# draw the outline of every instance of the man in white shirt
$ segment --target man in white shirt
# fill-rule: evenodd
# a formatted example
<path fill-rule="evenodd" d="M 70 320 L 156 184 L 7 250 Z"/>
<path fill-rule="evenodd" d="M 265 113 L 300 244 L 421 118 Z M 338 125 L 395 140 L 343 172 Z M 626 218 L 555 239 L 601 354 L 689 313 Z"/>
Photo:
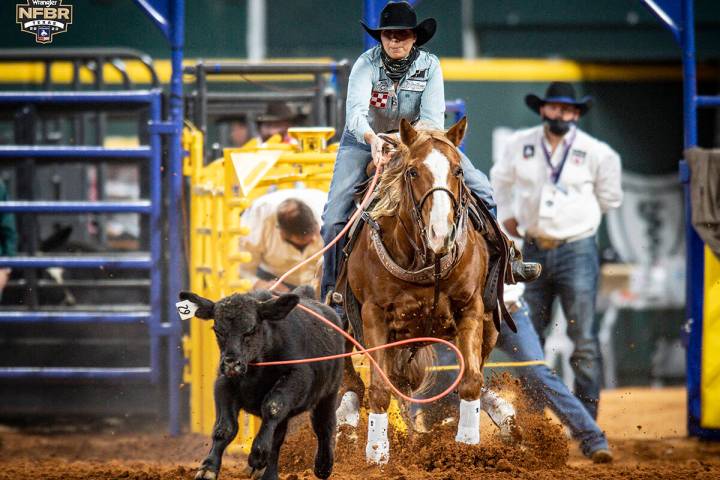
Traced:
<path fill-rule="evenodd" d="M 555 82 L 548 87 L 545 98 L 530 94 L 525 98 L 526 104 L 543 118 L 542 125 L 517 132 L 508 144 L 504 154 L 491 170 L 491 179 L 498 207 L 498 219 L 512 236 L 524 239 L 523 256 L 526 261 L 542 263 L 542 273 L 539 279 L 527 285 L 524 297 L 530 308 L 532 321 L 542 342 L 551 319 L 552 302 L 558 296 L 568 323 L 568 335 L 575 344 L 571 362 L 575 375 L 575 394 L 592 416 L 596 419 L 602 373 L 598 339 L 593 327 L 599 270 L 599 260 L 596 236 L 603 212 L 620 205 L 622 198 L 620 157 L 609 146 L 579 129 L 575 124 L 591 105 L 591 98 L 576 99 L 574 88 L 569 83 Z"/>
<path fill-rule="evenodd" d="M 252 257 L 251 261 L 242 265 L 242 274 L 253 282 L 253 288 L 268 288 L 282 275 L 323 248 L 323 243 L 320 233 L 320 217 L 327 199 L 327 193 L 316 189 L 298 189 L 279 190 L 258 198 L 243 214 L 241 220 L 242 225 L 249 227 L 250 233 L 241 239 L 240 249 L 249 252 Z M 311 285 L 317 282 L 315 277 L 321 257 L 315 262 L 311 262 L 289 276 L 275 291 L 279 292 L 291 290 L 300 285 Z"/>

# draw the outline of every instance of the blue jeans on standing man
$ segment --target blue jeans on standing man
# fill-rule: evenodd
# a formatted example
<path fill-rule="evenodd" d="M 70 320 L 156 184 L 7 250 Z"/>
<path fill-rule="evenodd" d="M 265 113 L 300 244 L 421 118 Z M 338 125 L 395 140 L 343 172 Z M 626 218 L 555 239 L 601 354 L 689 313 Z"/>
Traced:
<path fill-rule="evenodd" d="M 322 217 L 323 225 L 321 229 L 321 234 L 326 245 L 335 238 L 347 223 L 355 208 L 353 197 L 354 190 L 356 186 L 367 179 L 366 166 L 371 160 L 371 151 L 369 145 L 358 142 L 353 134 L 346 129 L 342 136 L 336 159 L 327 201 Z M 485 201 L 491 209 L 495 207 L 495 203 L 492 197 L 492 188 L 486 175 L 472 165 L 469 159 L 459 150 L 466 185 L 476 196 Z M 344 238 L 325 253 L 321 286 L 321 300 L 325 300 L 327 293 L 335 288 L 338 264 L 345 243 Z"/>
<path fill-rule="evenodd" d="M 524 261 L 539 262 L 542 266 L 542 273 L 539 279 L 527 284 L 524 297 L 528 304 L 532 321 L 543 345 L 545 340 L 545 333 L 551 321 L 553 300 L 558 297 L 567 322 L 567 334 L 574 344 L 574 350 L 569 361 L 575 375 L 574 392 L 593 418 L 597 418 L 599 397 L 602 380 L 602 370 L 600 350 L 595 323 L 595 308 L 599 271 L 599 258 L 595 235 L 563 244 L 553 249 L 543 250 L 530 241 L 526 241 L 523 250 Z"/>
<path fill-rule="evenodd" d="M 568 427 L 574 439 L 580 442 L 580 447 L 584 455 L 588 456 L 600 449 L 608 449 L 608 444 L 604 434 L 582 403 L 571 393 L 559 377 L 546 365 L 534 365 L 518 368 L 514 375 L 520 379 L 523 389 L 533 402 L 532 406 L 541 409 L 548 407 L 554 412 L 564 425 Z M 511 361 L 518 362 L 544 359 L 544 352 L 536 332 L 530 320 L 525 301 L 521 300 L 521 308 L 511 314 L 517 327 L 517 333 L 512 332 L 506 322 L 502 322 L 500 334 L 495 348 L 499 349 L 509 356 Z"/>

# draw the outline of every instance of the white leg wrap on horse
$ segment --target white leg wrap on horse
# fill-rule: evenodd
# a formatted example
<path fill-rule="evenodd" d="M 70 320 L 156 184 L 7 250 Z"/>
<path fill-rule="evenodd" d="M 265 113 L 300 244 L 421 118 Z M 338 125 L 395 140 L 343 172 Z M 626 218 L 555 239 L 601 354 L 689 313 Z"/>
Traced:
<path fill-rule="evenodd" d="M 366 448 L 366 458 L 369 463 L 382 464 L 386 464 L 389 459 L 388 422 L 388 413 L 378 414 L 370 413 L 368 420 L 368 436 Z"/>
<path fill-rule="evenodd" d="M 343 395 L 339 406 L 336 411 L 337 423 L 338 426 L 343 425 L 349 425 L 353 427 L 357 427 L 360 418 L 359 407 L 359 400 L 358 396 L 355 392 L 349 391 Z"/>
<path fill-rule="evenodd" d="M 457 434 L 455 439 L 457 442 L 469 444 L 479 444 L 480 440 L 480 418 L 481 400 L 467 401 L 460 399 L 460 413 Z"/>
<path fill-rule="evenodd" d="M 500 430 L 500 434 L 502 438 L 508 440 L 512 439 L 512 430 L 515 420 L 516 412 L 512 404 L 494 392 L 488 389 L 483 389 L 481 396 L 483 409 L 489 416 L 493 422 Z"/>

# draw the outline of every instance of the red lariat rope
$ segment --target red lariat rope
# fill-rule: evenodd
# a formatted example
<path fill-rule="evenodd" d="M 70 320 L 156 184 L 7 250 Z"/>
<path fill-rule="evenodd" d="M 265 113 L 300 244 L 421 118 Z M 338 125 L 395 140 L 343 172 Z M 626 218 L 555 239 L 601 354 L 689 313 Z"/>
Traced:
<path fill-rule="evenodd" d="M 368 360 L 395 395 L 411 403 L 424 404 L 433 402 L 449 394 L 456 389 L 464 374 L 465 362 L 461 352 L 456 346 L 447 340 L 429 337 L 419 337 L 399 341 L 366 349 L 356 340 L 341 328 L 315 311 L 299 303 L 297 307 L 308 313 L 338 332 L 348 340 L 356 347 L 358 351 L 328 356 L 283 361 L 261 362 L 250 364 L 256 366 L 263 366 L 286 365 L 308 363 L 337 359 L 361 354 L 366 356 Z M 457 377 L 450 386 L 440 393 L 432 397 L 424 399 L 416 399 L 403 394 L 391 381 L 369 352 L 410 344 L 412 343 L 439 343 L 448 346 L 455 352 L 459 366 L 459 372 Z M 345 235 L 357 218 L 367 206 L 382 171 L 382 167 L 378 167 L 370 185 L 360 205 L 340 233 L 328 244 L 321 250 L 292 268 L 278 279 L 268 290 L 272 291 L 276 288 L 291 274 L 310 262 L 314 260 L 331 248 Z"/>

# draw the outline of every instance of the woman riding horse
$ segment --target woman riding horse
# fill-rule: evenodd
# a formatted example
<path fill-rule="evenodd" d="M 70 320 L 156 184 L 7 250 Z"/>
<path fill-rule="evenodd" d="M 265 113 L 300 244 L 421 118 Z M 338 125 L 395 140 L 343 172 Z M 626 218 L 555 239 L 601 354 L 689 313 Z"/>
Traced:
<path fill-rule="evenodd" d="M 417 127 L 442 130 L 444 126 L 445 100 L 443 79 L 438 57 L 419 48 L 431 39 L 436 30 L 436 21 L 432 17 L 418 23 L 414 9 L 406 2 L 388 3 L 380 14 L 380 28 L 374 29 L 362 23 L 365 30 L 381 44 L 363 53 L 353 66 L 349 80 L 346 109 L 346 126 L 342 136 L 323 218 L 322 236 L 326 244 L 333 240 L 346 224 L 353 210 L 353 190 L 367 178 L 366 167 L 372 158 L 376 166 L 384 164 L 388 158 L 383 153 L 385 142 L 378 134 L 398 130 L 401 119 L 406 119 Z M 491 209 L 495 207 L 490 184 L 485 174 L 475 168 L 467 157 L 459 151 L 465 184 L 474 195 Z M 321 299 L 327 299 L 336 286 L 338 264 L 343 246 L 343 242 L 339 242 L 325 253 Z M 527 281 L 537 277 L 540 269 L 534 264 L 526 264 L 513 262 L 512 271 L 516 280 Z"/>

